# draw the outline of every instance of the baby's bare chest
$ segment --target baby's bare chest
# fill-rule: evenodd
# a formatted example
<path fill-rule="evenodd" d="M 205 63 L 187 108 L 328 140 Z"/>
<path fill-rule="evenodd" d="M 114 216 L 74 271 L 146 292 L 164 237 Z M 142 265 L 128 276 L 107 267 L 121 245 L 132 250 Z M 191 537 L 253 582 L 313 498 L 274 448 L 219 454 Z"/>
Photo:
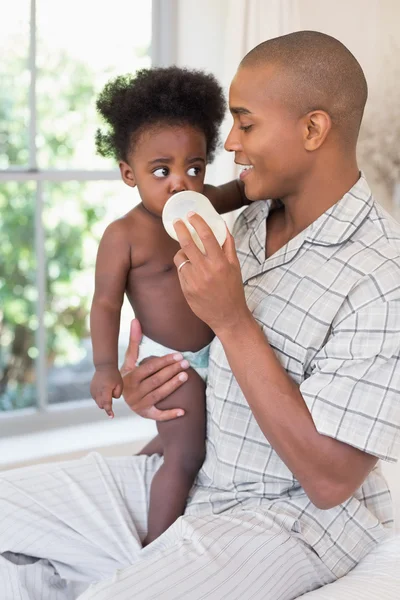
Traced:
<path fill-rule="evenodd" d="M 147 214 L 138 209 L 132 213 L 129 227 L 130 263 L 131 267 L 127 275 L 126 291 L 132 294 L 140 291 L 140 295 L 147 291 L 148 293 L 156 288 L 161 289 L 167 293 L 173 291 L 179 284 L 174 258 L 180 248 L 179 244 L 168 235 L 164 229 L 161 222 L 148 218 Z"/>
<path fill-rule="evenodd" d="M 178 243 L 169 238 L 152 236 L 146 236 L 142 239 L 140 244 L 136 243 L 131 245 L 131 268 L 128 275 L 127 287 L 131 287 L 160 285 L 168 287 L 174 287 L 179 284 L 176 267 L 174 263 L 174 257 L 180 248 Z"/>

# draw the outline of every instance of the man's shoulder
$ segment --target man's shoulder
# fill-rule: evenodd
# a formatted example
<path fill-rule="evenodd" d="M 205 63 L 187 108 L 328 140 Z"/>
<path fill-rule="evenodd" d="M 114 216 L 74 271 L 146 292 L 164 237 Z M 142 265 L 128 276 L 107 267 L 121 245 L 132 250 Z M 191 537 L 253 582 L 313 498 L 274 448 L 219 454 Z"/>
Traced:
<path fill-rule="evenodd" d="M 373 203 L 372 208 L 366 223 L 366 230 L 370 232 L 374 237 L 377 235 L 375 242 L 376 247 L 385 248 L 391 256 L 397 255 L 400 258 L 400 223 L 393 218 L 379 203 L 374 200 Z"/>
<path fill-rule="evenodd" d="M 376 303 L 395 301 L 400 301 L 400 224 L 375 201 L 373 201 L 371 210 L 364 221 L 339 251 L 336 256 L 345 267 L 343 271 L 344 277 L 351 281 L 348 297 L 353 310 Z"/>
<path fill-rule="evenodd" d="M 365 274 L 391 270 L 400 274 L 400 225 L 383 207 L 373 200 L 370 212 L 365 220 L 349 239 L 350 246 L 347 250 L 349 262 L 354 264 L 357 263 Z"/>

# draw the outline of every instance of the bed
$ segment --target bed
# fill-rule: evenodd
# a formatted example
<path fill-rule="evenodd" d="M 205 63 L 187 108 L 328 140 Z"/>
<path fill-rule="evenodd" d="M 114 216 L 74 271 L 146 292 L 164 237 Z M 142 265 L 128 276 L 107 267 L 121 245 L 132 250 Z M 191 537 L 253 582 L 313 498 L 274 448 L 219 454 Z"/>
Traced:
<path fill-rule="evenodd" d="M 393 538 L 386 541 L 369 554 L 354 570 L 341 579 L 318 590 L 303 595 L 300 600 L 400 600 L 400 463 L 386 463 L 382 462 L 381 466 L 384 474 L 388 481 L 392 494 L 395 512 L 396 533 Z"/>
<path fill-rule="evenodd" d="M 398 533 L 394 538 L 387 540 L 374 550 L 347 575 L 341 579 L 320 589 L 303 595 L 300 599 L 309 600 L 400 600 L 400 537 Z"/>

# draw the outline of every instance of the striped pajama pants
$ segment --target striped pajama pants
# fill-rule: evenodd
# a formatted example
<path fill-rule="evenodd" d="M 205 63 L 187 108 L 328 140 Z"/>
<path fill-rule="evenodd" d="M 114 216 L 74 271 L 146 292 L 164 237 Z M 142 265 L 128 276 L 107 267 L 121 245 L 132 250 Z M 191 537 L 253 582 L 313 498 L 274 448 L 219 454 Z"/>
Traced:
<path fill-rule="evenodd" d="M 289 600 L 328 582 L 329 576 L 315 555 L 304 543 L 263 513 L 238 510 L 216 515 L 210 512 L 200 516 L 185 515 L 151 545 L 142 550 L 141 541 L 146 536 L 149 493 L 152 477 L 160 465 L 160 457 L 105 458 L 93 453 L 77 461 L 41 465 L 0 473 L 0 600 L 192 600 L 214 599 L 219 600 Z"/>

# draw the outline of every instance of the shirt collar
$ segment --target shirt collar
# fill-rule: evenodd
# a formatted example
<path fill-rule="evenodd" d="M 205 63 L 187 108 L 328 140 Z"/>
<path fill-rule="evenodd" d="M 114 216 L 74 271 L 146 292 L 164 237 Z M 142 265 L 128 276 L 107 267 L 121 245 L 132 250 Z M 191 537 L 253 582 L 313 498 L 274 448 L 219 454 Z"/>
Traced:
<path fill-rule="evenodd" d="M 327 246 L 341 244 L 348 240 L 359 227 L 371 211 L 373 204 L 372 194 L 365 178 L 362 174 L 356 183 L 343 197 L 303 231 L 290 241 L 267 261 L 274 262 L 278 259 L 285 262 L 293 257 L 305 241 L 314 244 Z M 260 202 L 256 202 L 246 210 L 247 227 L 251 231 L 249 243 L 252 252 L 260 264 L 265 263 L 266 220 L 272 205 L 274 201 L 269 200 Z"/>
<path fill-rule="evenodd" d="M 341 244 L 348 240 L 361 225 L 371 211 L 373 204 L 373 199 L 372 194 L 365 177 L 361 174 L 360 178 L 352 188 L 335 204 L 324 213 L 306 229 L 307 235 L 307 239 L 310 243 L 327 246 Z"/>

